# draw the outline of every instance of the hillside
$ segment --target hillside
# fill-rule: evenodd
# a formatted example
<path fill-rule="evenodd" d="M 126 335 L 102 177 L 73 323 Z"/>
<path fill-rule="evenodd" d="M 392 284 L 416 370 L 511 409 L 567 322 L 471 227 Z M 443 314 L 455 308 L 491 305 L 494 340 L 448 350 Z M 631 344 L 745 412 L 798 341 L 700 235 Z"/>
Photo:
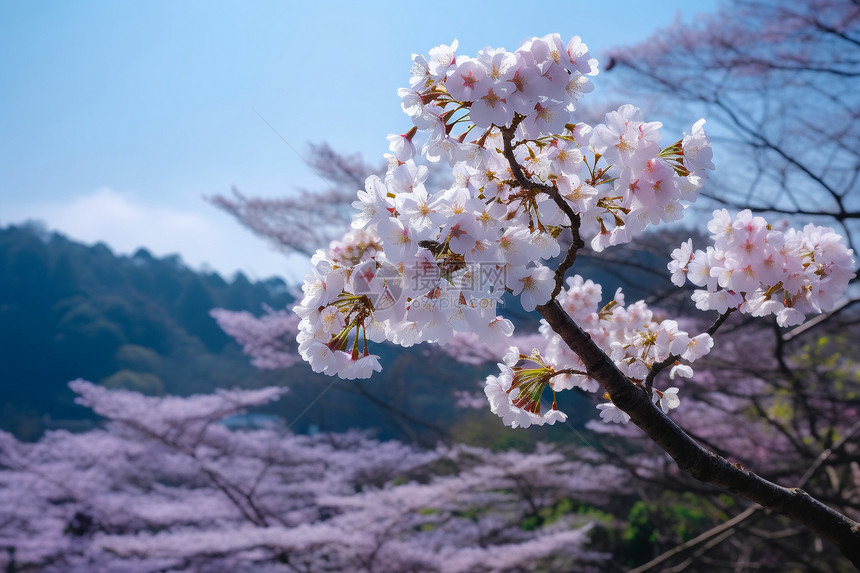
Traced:
<path fill-rule="evenodd" d="M 87 414 L 71 402 L 73 396 L 66 383 L 80 377 L 111 387 L 123 387 L 155 395 L 164 393 L 185 394 L 208 391 L 217 386 L 260 385 L 260 373 L 249 366 L 236 345 L 219 328 L 208 312 L 214 307 L 259 312 L 263 304 L 278 308 L 293 300 L 280 278 L 255 283 L 238 273 L 230 283 L 216 273 L 196 273 L 183 265 L 178 256 L 158 258 L 141 249 L 132 256 L 116 256 L 104 243 L 89 247 L 31 225 L 0 228 L 0 428 L 31 438 L 44 429 L 66 424 Z"/>

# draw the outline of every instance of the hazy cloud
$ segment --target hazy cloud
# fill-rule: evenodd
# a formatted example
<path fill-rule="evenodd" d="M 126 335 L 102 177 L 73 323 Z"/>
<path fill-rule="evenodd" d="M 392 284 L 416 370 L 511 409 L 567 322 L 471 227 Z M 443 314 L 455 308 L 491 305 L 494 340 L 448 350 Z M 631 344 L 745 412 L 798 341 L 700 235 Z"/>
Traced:
<path fill-rule="evenodd" d="M 103 241 L 117 253 L 130 254 L 142 246 L 157 256 L 178 253 L 187 264 L 195 269 L 210 268 L 228 277 L 239 270 L 254 278 L 264 278 L 275 275 L 294 280 L 303 276 L 302 261 L 297 257 L 286 257 L 241 227 L 228 216 L 201 200 L 199 209 L 187 210 L 146 204 L 132 194 L 118 192 L 108 188 L 102 188 L 91 193 L 64 200 L 17 206 L 13 209 L 4 209 L 3 224 L 20 222 L 30 219 L 42 221 L 51 229 L 88 244 Z"/>

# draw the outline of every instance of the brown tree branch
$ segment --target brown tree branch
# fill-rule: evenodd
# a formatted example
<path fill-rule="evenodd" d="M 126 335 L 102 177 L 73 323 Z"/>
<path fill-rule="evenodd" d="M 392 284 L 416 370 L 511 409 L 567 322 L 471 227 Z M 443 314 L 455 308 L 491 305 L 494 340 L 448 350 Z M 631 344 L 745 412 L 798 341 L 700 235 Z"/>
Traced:
<path fill-rule="evenodd" d="M 629 571 L 628 573 L 645 573 L 652 570 L 662 564 L 676 556 L 682 554 L 699 545 L 710 541 L 715 537 L 722 540 L 721 535 L 726 532 L 731 533 L 734 528 L 754 515 L 758 514 L 763 509 L 759 506 L 750 506 L 744 511 L 733 518 L 692 539 L 665 552 L 657 557 L 646 563 Z"/>
<path fill-rule="evenodd" d="M 676 354 L 673 354 L 662 361 L 652 365 L 645 380 L 645 387 L 650 390 L 653 384 L 653 381 L 659 372 L 672 365 L 682 357 Z M 713 336 L 722 325 L 736 309 L 730 308 L 718 317 L 706 332 L 708 335 Z"/>
<path fill-rule="evenodd" d="M 833 543 L 854 566 L 860 569 L 860 524 L 818 501 L 799 488 L 788 489 L 773 483 L 703 448 L 652 403 L 648 395 L 625 376 L 582 328 L 565 312 L 557 301 L 552 300 L 536 308 L 553 330 L 584 363 L 591 377 L 599 382 L 608 393 L 616 406 L 630 416 L 631 420 L 656 444 L 673 458 L 679 468 L 701 481 L 742 496 L 766 508 L 799 522 Z"/>
<path fill-rule="evenodd" d="M 585 244 L 580 235 L 580 218 L 560 194 L 556 186 L 535 182 L 526 176 L 514 155 L 513 144 L 513 139 L 517 126 L 523 119 L 520 115 L 519 119 L 515 119 L 511 126 L 502 131 L 504 146 L 504 155 L 510 166 L 511 172 L 517 182 L 523 189 L 532 190 L 538 190 L 549 195 L 554 202 L 565 214 L 571 223 L 570 230 L 572 234 L 571 242 L 564 259 L 556 269 L 555 274 L 555 285 L 550 298 L 555 298 L 561 291 L 566 273 L 574 264 L 579 250 L 583 248 Z"/>
<path fill-rule="evenodd" d="M 712 538 L 724 539 L 722 533 L 730 533 L 743 522 L 748 520 L 762 511 L 762 506 L 750 506 L 746 510 L 727 521 L 682 544 L 677 546 L 646 563 L 629 571 L 628 573 L 645 573 L 652 570 L 667 561 L 692 549 L 701 544 L 711 542 Z M 803 475 L 798 483 L 798 487 L 803 487 L 821 467 L 833 453 L 841 448 L 860 431 L 860 422 L 853 425 L 844 436 L 831 447 L 821 453 Z"/>

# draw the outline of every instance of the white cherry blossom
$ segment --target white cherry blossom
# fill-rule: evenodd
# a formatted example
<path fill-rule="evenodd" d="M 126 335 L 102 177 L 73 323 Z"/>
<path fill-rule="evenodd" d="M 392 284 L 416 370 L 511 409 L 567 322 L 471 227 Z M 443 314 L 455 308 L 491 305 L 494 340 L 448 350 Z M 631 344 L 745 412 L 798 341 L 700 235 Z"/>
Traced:
<path fill-rule="evenodd" d="M 302 300 L 297 306 L 299 352 L 314 370 L 347 379 L 366 378 L 383 367 L 369 345 L 383 341 L 407 347 L 423 342 L 447 343 L 465 330 L 496 344 L 514 334 L 513 322 L 501 315 L 503 295 L 512 294 L 527 312 L 555 300 L 631 382 L 649 393 L 651 402 L 666 412 L 679 406 L 678 387 L 658 391 L 654 377 L 665 367 L 671 379 L 693 377 L 697 360 L 708 354 L 715 341 L 709 333 L 686 332 L 677 321 L 653 311 L 643 300 L 627 304 L 621 291 L 604 303 L 600 286 L 578 275 L 556 278 L 555 270 L 574 236 L 598 252 L 631 241 L 651 227 L 682 218 L 714 167 L 704 119 L 697 120 L 688 134 L 661 144 L 661 123 L 646 120 L 641 109 L 627 103 L 606 114 L 597 126 L 580 121 L 575 104 L 590 88 L 599 67 L 577 35 L 565 43 L 558 34 L 527 38 L 515 51 L 487 47 L 474 57 L 457 53 L 457 42 L 432 48 L 427 57 L 415 54 L 408 87 L 398 90 L 402 108 L 415 125 L 404 134 L 389 136 L 391 154 L 385 177 L 370 176 L 358 194 L 351 232 L 313 257 Z M 781 326 L 800 324 L 806 315 L 834 308 L 854 275 L 854 257 L 840 236 L 828 228 L 808 225 L 801 230 L 777 230 L 747 210 L 734 215 L 722 208 L 707 225 L 711 243 L 697 250 L 689 239 L 672 252 L 668 267 L 674 285 L 695 284 L 693 299 L 698 309 L 774 317 Z M 521 427 L 565 421 L 566 415 L 557 408 L 555 393 L 573 388 L 599 393 L 602 387 L 565 343 L 543 320 L 539 329 L 541 343 L 524 355 L 513 346 L 499 365 L 499 374 L 486 378 L 485 392 L 491 409 L 509 426 Z M 430 189 L 426 163 L 444 159 L 451 165 L 450 185 Z M 626 423 L 630 417 L 610 401 L 597 406 L 604 421 Z M 422 131 L 420 155 L 412 140 Z"/>

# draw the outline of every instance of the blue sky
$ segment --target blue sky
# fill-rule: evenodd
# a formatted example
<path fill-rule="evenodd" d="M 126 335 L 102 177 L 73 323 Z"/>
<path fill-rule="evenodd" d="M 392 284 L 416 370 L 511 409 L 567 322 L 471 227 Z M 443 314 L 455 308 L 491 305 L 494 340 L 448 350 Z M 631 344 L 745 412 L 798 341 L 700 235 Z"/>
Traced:
<path fill-rule="evenodd" d="M 523 37 L 559 32 L 565 39 L 579 34 L 598 58 L 610 47 L 638 42 L 680 17 L 687 20 L 716 8 L 716 0 L 692 3 L 673 0 L 640 1 L 503 3 L 439 1 L 406 5 L 365 2 L 261 2 L 141 1 L 59 2 L 17 0 L 0 3 L 0 65 L 4 85 L 0 95 L 0 225 L 35 218 L 87 244 L 102 240 L 122 254 L 144 245 L 158 255 L 177 252 L 195 269 L 205 264 L 227 275 L 239 269 L 256 278 L 279 275 L 295 278 L 305 273 L 202 199 L 206 196 L 229 192 L 233 184 L 248 195 L 277 196 L 293 193 L 296 187 L 320 188 L 324 185 L 258 116 L 263 115 L 300 154 L 309 142 L 328 142 L 336 149 L 376 161 L 387 149 L 386 134 L 408 130 L 409 120 L 400 109 L 396 89 L 407 84 L 412 52 L 426 53 L 432 47 L 459 38 L 460 53 L 470 54 L 487 45 L 516 49 Z"/>

